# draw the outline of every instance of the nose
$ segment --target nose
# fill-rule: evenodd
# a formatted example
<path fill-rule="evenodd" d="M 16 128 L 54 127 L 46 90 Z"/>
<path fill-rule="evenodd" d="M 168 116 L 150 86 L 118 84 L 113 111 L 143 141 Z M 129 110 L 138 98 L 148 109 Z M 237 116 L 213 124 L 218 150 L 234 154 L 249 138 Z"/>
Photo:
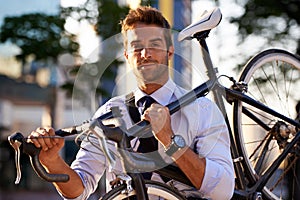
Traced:
<path fill-rule="evenodd" d="M 146 58 L 150 58 L 151 56 L 151 52 L 150 48 L 145 47 L 145 49 L 144 47 L 141 51 L 141 57 Z"/>

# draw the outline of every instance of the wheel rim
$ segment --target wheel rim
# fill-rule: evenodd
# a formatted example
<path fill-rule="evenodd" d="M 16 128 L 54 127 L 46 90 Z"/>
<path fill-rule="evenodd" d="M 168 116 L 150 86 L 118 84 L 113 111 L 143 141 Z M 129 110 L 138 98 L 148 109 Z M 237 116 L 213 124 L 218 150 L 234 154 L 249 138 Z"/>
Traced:
<path fill-rule="evenodd" d="M 300 87 L 300 62 L 292 56 L 287 57 L 287 54 L 283 53 L 271 53 L 259 58 L 254 63 L 250 64 L 254 67 L 249 67 L 241 76 L 241 80 L 245 81 L 248 85 L 248 95 L 280 113 L 292 118 L 296 118 L 295 105 L 300 99 L 300 92 L 297 93 Z M 239 139 L 242 143 L 241 148 L 244 153 L 246 161 L 249 165 L 252 171 L 259 175 L 263 174 L 265 169 L 271 164 L 272 164 L 275 158 L 281 151 L 278 144 L 277 140 L 274 140 L 273 137 L 266 135 L 266 131 L 260 128 L 247 117 L 241 113 L 242 106 L 245 106 L 253 112 L 261 119 L 268 123 L 271 127 L 277 120 L 264 113 L 259 112 L 257 109 L 241 103 L 239 102 L 237 115 L 237 124 L 240 135 L 239 134 Z M 285 170 L 288 166 L 288 160 L 285 160 L 275 174 L 270 180 L 264 189 L 264 193 L 272 198 L 285 199 L 289 198 L 288 196 L 289 191 L 286 182 L 288 180 L 285 175 Z M 259 161 L 258 157 L 262 158 L 264 156 L 263 161 Z M 267 149 L 264 154 L 262 154 L 263 149 Z M 268 142 L 268 146 L 266 143 L 262 143 L 263 140 Z"/>

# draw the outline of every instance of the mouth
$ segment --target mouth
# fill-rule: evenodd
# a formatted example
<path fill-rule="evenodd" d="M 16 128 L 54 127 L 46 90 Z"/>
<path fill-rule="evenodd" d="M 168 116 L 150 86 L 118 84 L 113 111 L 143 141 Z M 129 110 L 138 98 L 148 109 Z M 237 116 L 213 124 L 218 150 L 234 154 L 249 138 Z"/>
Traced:
<path fill-rule="evenodd" d="M 157 65 L 156 64 L 155 62 L 148 62 L 146 63 L 141 63 L 138 68 L 142 70 L 147 69 L 145 68 L 149 68 Z"/>

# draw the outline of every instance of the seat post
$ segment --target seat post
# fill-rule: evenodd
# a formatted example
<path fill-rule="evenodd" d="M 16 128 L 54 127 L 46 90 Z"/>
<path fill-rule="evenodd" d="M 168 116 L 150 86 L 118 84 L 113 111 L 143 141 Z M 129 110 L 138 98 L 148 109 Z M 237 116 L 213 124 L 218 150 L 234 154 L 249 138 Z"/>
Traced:
<path fill-rule="evenodd" d="M 204 37 L 203 37 L 200 39 L 197 38 L 197 39 L 199 43 L 201 48 L 201 52 L 204 63 L 207 70 L 207 74 L 210 80 L 215 80 L 217 79 L 217 75 L 216 75 L 218 72 L 217 68 L 214 68 L 210 55 L 208 47 L 206 42 L 206 38 Z"/>

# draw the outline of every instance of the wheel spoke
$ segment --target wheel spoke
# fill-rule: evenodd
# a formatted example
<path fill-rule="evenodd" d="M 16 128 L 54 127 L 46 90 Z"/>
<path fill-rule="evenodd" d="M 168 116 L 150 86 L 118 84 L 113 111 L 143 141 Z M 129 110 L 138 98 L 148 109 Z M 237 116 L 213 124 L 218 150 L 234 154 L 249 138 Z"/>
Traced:
<path fill-rule="evenodd" d="M 248 95 L 272 109 L 292 119 L 296 118 L 295 107 L 296 103 L 300 100 L 300 95 L 298 91 L 300 86 L 300 59 L 297 57 L 283 50 L 272 49 L 263 52 L 255 56 L 245 67 L 242 73 L 239 81 L 245 81 L 248 85 Z M 265 171 L 275 160 L 285 146 L 294 136 L 288 132 L 281 131 L 281 125 L 275 132 L 267 131 L 258 124 L 258 119 L 270 127 L 273 127 L 282 120 L 268 114 L 254 107 L 247 107 L 246 109 L 253 114 L 245 116 L 242 112 L 242 107 L 247 106 L 243 102 L 239 102 L 235 105 L 234 118 L 236 120 L 234 123 L 238 130 L 236 136 L 237 144 L 242 151 L 247 165 L 250 169 L 246 171 L 253 172 L 255 170 L 256 174 L 247 176 L 250 182 L 255 182 L 257 175 L 263 176 Z M 293 187 L 286 184 L 298 183 L 299 174 L 295 171 L 295 161 L 286 158 L 271 177 L 268 181 L 262 192 L 265 199 L 281 199 L 290 199 L 295 191 Z M 250 117 L 255 115 L 256 119 L 251 121 Z M 290 124 L 282 122 L 288 127 Z"/>

